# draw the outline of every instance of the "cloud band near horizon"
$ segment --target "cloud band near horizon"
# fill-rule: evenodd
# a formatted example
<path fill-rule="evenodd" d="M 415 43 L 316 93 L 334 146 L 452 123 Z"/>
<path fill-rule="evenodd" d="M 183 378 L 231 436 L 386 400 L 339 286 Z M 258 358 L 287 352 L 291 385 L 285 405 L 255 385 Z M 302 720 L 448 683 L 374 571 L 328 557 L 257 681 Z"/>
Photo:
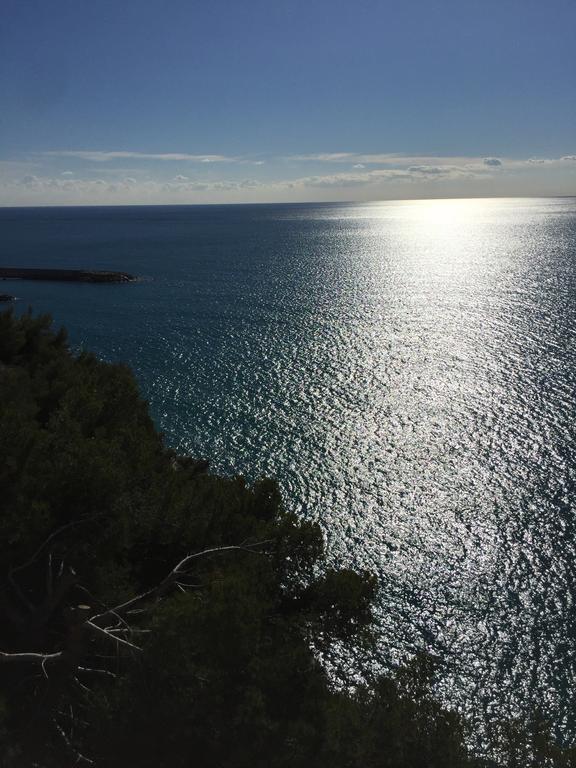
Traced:
<path fill-rule="evenodd" d="M 345 152 L 274 156 L 257 155 L 243 156 L 208 153 L 143 152 L 120 150 L 53 150 L 0 161 L 0 205 L 151 204 L 222 202 L 254 202 L 336 200 L 359 200 L 451 196 L 457 197 L 476 196 L 576 194 L 576 156 L 511 158 L 489 155 L 480 157 L 466 156 L 412 155 L 389 153 L 374 154 Z M 246 166 L 252 166 L 251 177 L 246 177 Z"/>

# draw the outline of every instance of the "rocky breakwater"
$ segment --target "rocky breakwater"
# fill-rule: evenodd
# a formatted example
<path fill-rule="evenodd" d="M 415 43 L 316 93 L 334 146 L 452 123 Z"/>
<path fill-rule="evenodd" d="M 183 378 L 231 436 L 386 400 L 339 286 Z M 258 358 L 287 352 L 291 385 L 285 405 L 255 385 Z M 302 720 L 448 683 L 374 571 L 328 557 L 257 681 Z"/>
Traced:
<path fill-rule="evenodd" d="M 8 267 L 0 267 L 0 279 L 12 279 L 33 280 L 77 282 L 100 283 L 119 283 L 134 282 L 137 278 L 129 273 L 112 271 L 90 270 L 60 269 L 26 268 Z"/>

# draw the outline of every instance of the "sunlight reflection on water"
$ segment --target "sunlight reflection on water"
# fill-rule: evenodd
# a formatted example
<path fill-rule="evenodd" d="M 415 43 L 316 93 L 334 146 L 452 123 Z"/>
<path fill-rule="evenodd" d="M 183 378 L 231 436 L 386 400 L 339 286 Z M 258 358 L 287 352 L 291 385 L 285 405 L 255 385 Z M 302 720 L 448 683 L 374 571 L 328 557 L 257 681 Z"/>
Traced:
<path fill-rule="evenodd" d="M 257 206 L 204 209 L 137 209 L 69 213 L 66 226 L 46 220 L 35 241 L 25 238 L 22 221 L 2 222 L 12 253 L 30 263 L 48 243 L 64 267 L 76 258 L 79 232 L 90 244 L 90 266 L 119 267 L 155 278 L 150 282 L 119 291 L 87 286 L 73 297 L 67 287 L 32 286 L 27 292 L 36 309 L 48 309 L 71 329 L 72 337 L 105 357 L 128 361 L 135 369 L 169 442 L 180 449 L 209 456 L 216 471 L 279 477 L 289 507 L 322 523 L 332 561 L 373 568 L 381 575 L 382 597 L 379 613 L 381 658 L 394 661 L 421 647 L 446 659 L 441 689 L 447 699 L 481 720 L 542 703 L 560 731 L 573 735 L 572 704 L 576 666 L 574 611 L 574 476 L 576 461 L 574 426 L 576 299 L 576 205 L 573 199 L 398 202 L 361 205 Z"/>

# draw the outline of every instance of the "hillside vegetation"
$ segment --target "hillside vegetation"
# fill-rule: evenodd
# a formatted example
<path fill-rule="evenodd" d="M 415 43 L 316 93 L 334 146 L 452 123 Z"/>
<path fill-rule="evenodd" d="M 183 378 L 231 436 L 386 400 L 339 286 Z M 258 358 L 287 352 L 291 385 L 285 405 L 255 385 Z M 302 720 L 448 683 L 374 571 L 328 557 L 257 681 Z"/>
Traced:
<path fill-rule="evenodd" d="M 322 666 L 322 656 L 335 644 L 369 652 L 376 581 L 370 574 L 324 568 L 322 538 L 319 528 L 284 511 L 276 483 L 264 479 L 249 487 L 241 478 L 221 478 L 208 473 L 204 462 L 178 456 L 163 444 L 129 369 L 68 350 L 65 332 L 53 332 L 49 317 L 16 316 L 0 314 L 0 764 L 8 768 L 59 768 L 93 764 L 102 768 L 395 768 L 470 768 L 481 765 L 466 753 L 462 722 L 435 702 L 428 689 L 434 673 L 429 659 L 421 658 L 394 679 L 382 677 L 362 686 L 334 685 Z M 511 765 L 528 765 L 528 755 L 552 754 L 545 738 L 539 748 L 507 747 Z M 557 753 L 554 764 L 569 764 L 569 756 Z"/>

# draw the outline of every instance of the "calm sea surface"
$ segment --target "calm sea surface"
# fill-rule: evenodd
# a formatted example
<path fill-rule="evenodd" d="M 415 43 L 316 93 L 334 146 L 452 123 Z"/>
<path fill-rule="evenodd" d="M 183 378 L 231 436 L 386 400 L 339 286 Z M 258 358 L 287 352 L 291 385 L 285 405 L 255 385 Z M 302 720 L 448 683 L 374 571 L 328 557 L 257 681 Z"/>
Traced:
<path fill-rule="evenodd" d="M 278 477 L 288 506 L 322 525 L 333 562 L 373 568 L 381 576 L 380 647 L 383 658 L 396 660 L 421 647 L 445 658 L 442 694 L 481 720 L 539 703 L 566 736 L 576 732 L 572 711 L 576 676 L 576 413 L 576 198 L 568 199 L 407 202 L 355 205 L 318 205 L 0 210 L 0 264 L 130 270 L 145 279 L 137 284 L 110 286 L 23 282 L 1 283 L 1 290 L 20 296 L 19 310 L 30 305 L 68 327 L 74 345 L 83 345 L 106 359 L 131 364 L 168 442 L 179 450 L 210 458 L 215 472 Z"/>

